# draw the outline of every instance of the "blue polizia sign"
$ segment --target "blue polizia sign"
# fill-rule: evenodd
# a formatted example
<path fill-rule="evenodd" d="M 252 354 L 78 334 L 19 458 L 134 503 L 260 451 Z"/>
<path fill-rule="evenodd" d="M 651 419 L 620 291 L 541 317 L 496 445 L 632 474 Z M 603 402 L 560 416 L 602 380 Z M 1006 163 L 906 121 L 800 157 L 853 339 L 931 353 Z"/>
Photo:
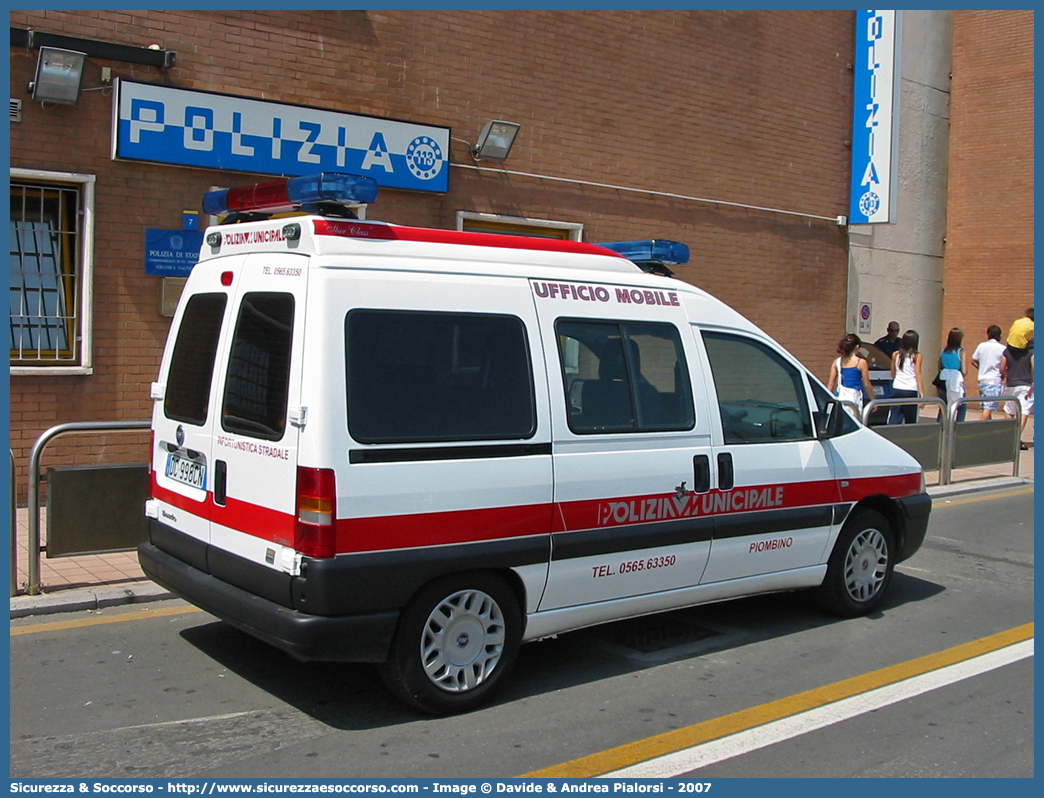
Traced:
<path fill-rule="evenodd" d="M 898 39 L 897 31 L 901 23 L 901 12 L 893 11 L 859 10 L 857 14 L 854 71 L 855 75 L 854 92 L 850 224 L 879 223 L 894 221 L 896 174 L 898 158 L 898 103 L 896 98 L 899 72 Z"/>
<path fill-rule="evenodd" d="M 374 177 L 380 186 L 444 193 L 448 188 L 450 129 L 272 102 L 119 80 L 114 93 L 113 158 L 234 171 L 294 175 L 328 171 L 342 171 Z"/>

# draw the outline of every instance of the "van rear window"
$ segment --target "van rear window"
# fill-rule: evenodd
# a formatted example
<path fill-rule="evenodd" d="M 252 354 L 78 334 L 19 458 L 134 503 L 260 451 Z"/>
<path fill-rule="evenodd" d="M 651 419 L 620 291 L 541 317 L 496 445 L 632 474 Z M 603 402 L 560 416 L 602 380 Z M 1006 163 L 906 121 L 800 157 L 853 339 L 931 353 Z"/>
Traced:
<path fill-rule="evenodd" d="M 501 315 L 353 310 L 346 317 L 348 424 L 353 439 L 365 443 L 422 442 L 529 438 L 536 432 L 536 414 L 531 362 L 524 324 L 516 317 Z"/>
<path fill-rule="evenodd" d="M 227 298 L 223 293 L 194 295 L 188 301 L 176 339 L 167 381 L 164 408 L 165 417 L 195 425 L 206 424 L 217 347 Z"/>
<path fill-rule="evenodd" d="M 245 293 L 240 307 L 231 351 L 223 401 L 222 428 L 227 431 L 269 440 L 282 439 L 285 428 L 289 382 L 290 360 L 294 314 L 294 297 L 289 293 Z"/>

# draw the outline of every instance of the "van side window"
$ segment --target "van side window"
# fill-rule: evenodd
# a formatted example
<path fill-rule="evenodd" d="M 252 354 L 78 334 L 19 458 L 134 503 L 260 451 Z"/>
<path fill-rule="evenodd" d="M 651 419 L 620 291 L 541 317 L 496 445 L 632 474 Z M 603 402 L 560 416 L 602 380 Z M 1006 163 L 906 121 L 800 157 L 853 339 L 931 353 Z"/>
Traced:
<path fill-rule="evenodd" d="M 167 418 L 195 425 L 206 424 L 216 354 L 227 298 L 224 293 L 194 295 L 188 301 L 176 339 L 168 375 L 164 406 L 164 412 Z"/>
<path fill-rule="evenodd" d="M 240 307 L 231 349 L 223 399 L 222 428 L 227 431 L 268 440 L 282 439 L 285 427 L 289 383 L 290 359 L 294 312 L 294 298 L 291 294 L 254 292 L 245 294 Z"/>
<path fill-rule="evenodd" d="M 674 325 L 653 323 L 626 323 L 559 319 L 556 328 L 568 408 L 568 423 L 573 432 L 584 434 L 591 433 L 685 430 L 694 427 L 695 419 L 691 388 L 678 330 Z"/>
<path fill-rule="evenodd" d="M 352 310 L 345 320 L 348 424 L 352 438 L 363 443 L 425 442 L 530 438 L 536 433 L 536 411 L 531 362 L 525 327 L 520 318 L 504 315 L 366 310 Z"/>
<path fill-rule="evenodd" d="M 808 439 L 814 436 L 802 375 L 799 370 L 766 345 L 754 340 L 722 333 L 704 331 L 703 336 L 713 374 L 726 444 L 754 443 Z"/>

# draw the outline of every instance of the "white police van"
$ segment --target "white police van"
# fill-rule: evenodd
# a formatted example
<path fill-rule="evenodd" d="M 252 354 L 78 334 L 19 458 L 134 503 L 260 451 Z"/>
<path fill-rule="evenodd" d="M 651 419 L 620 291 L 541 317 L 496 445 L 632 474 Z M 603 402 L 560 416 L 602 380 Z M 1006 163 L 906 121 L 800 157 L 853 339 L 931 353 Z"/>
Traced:
<path fill-rule="evenodd" d="M 660 241 L 605 245 L 405 227 L 350 218 L 329 202 L 372 202 L 377 189 L 368 178 L 326 174 L 207 195 L 205 212 L 230 212 L 239 223 L 210 228 L 173 320 L 154 397 L 149 540 L 138 549 L 142 568 L 152 579 L 209 612 L 302 660 L 376 662 L 389 689 L 415 707 L 437 713 L 467 710 L 488 699 L 511 669 L 520 644 L 589 625 L 752 594 L 809 588 L 834 612 L 856 616 L 880 605 L 896 565 L 921 547 L 931 507 L 920 466 L 904 452 L 854 420 L 792 356 L 745 318 L 697 288 L 654 272 L 687 258 L 686 246 Z M 277 219 L 258 213 L 290 208 L 309 214 Z"/>

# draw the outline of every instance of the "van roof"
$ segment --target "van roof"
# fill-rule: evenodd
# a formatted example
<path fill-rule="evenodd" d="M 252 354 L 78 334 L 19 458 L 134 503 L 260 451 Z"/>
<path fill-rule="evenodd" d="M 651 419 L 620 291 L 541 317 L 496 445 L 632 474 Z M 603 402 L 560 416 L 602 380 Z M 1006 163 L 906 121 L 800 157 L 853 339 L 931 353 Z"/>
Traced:
<path fill-rule="evenodd" d="M 563 279 L 562 270 L 577 270 L 577 279 L 599 279 L 598 271 L 605 281 L 676 291 L 688 302 L 698 303 L 697 316 L 706 324 L 728 326 L 765 335 L 754 324 L 724 302 L 691 283 L 645 272 L 638 265 L 612 250 L 597 245 L 561 240 L 401 226 L 380 222 L 302 215 L 207 228 L 199 262 L 218 260 L 222 257 L 262 252 L 316 255 L 309 265 L 315 268 L 336 268 L 354 265 L 335 256 L 342 255 L 366 256 L 372 268 L 374 258 L 383 258 L 388 267 L 397 270 L 503 273 L 541 279 Z M 222 236 L 217 246 L 211 244 L 213 233 Z"/>
<path fill-rule="evenodd" d="M 506 263 L 525 263 L 582 269 L 633 273 L 642 271 L 636 264 L 610 249 L 592 244 L 556 239 L 402 226 L 383 222 L 341 219 L 317 216 L 298 216 L 207 228 L 200 254 L 200 262 L 223 256 L 256 252 L 284 252 L 307 255 L 326 255 L 343 254 L 466 260 Z"/>

